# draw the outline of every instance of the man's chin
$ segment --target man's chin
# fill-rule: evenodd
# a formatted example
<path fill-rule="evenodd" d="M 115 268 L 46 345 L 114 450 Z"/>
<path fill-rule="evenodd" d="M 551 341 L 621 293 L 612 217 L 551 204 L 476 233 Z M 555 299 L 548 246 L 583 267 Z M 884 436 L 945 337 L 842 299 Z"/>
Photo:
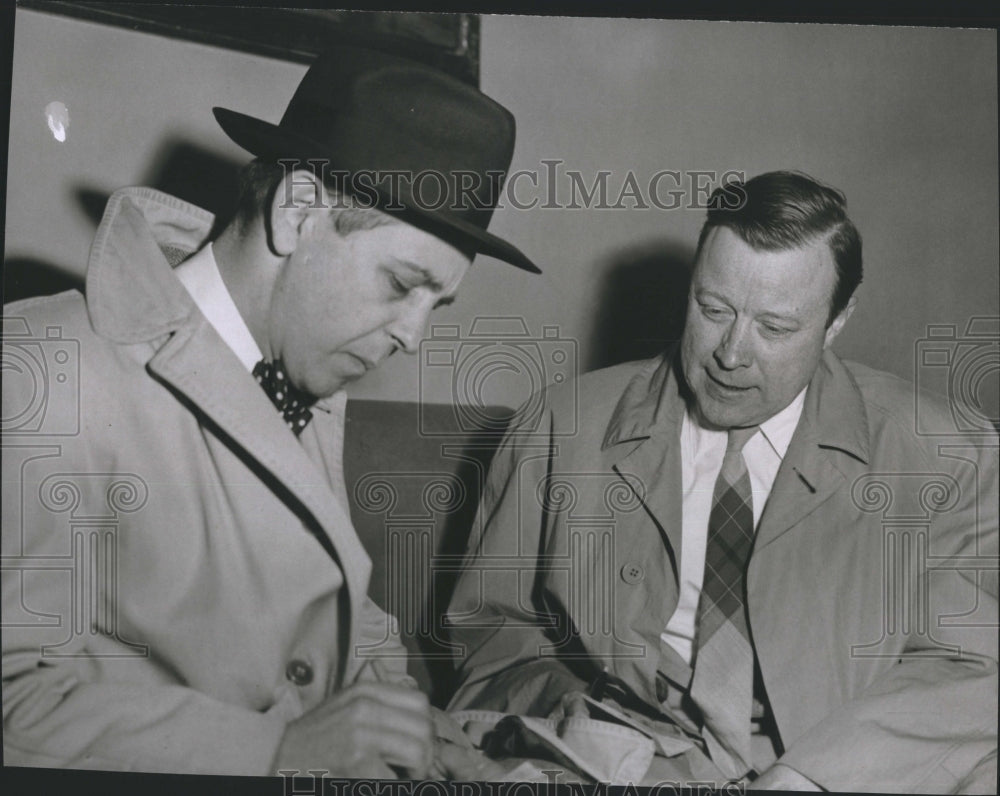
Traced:
<path fill-rule="evenodd" d="M 315 401 L 322 400 L 331 396 L 346 386 L 347 380 L 339 378 L 334 379 L 325 379 L 321 381 L 313 382 L 307 381 L 300 386 L 293 381 L 293 385 L 301 392 L 309 396 Z"/>
<path fill-rule="evenodd" d="M 346 387 L 351 381 L 355 381 L 355 379 L 348 380 L 344 379 L 331 384 L 326 384 L 321 388 L 312 393 L 316 400 L 322 400 L 330 397 Z"/>
<path fill-rule="evenodd" d="M 732 428 L 740 428 L 757 424 L 756 414 L 747 407 L 716 401 L 706 396 L 697 396 L 697 412 L 700 425 L 711 430 L 728 430 Z"/>

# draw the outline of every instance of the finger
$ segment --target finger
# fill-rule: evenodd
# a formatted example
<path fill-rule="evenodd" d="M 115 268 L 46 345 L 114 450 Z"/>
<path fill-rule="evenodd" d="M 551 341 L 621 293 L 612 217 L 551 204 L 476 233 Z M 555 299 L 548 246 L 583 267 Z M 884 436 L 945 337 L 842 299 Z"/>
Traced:
<path fill-rule="evenodd" d="M 564 694 L 561 700 L 561 706 L 565 716 L 589 716 L 589 709 L 583 695 L 579 692 L 569 692 Z"/>
<path fill-rule="evenodd" d="M 437 708 L 431 707 L 430 714 L 433 724 L 435 738 L 446 740 L 461 747 L 472 748 L 472 743 L 460 724 L 449 714 Z"/>
<path fill-rule="evenodd" d="M 386 683 L 391 682 L 391 676 L 383 662 L 379 659 L 375 658 L 370 658 L 370 664 L 371 668 L 377 682 Z"/>
<path fill-rule="evenodd" d="M 480 752 L 461 749 L 445 743 L 437 746 L 437 755 L 434 763 L 435 769 L 444 769 L 444 778 L 453 780 L 478 781 L 503 780 L 509 767 L 491 759 Z"/>
<path fill-rule="evenodd" d="M 359 698 L 351 704 L 345 714 L 355 726 L 366 726 L 374 730 L 393 731 L 403 733 L 430 742 L 433 738 L 433 724 L 429 711 L 417 710 L 391 705 L 370 698 Z"/>
<path fill-rule="evenodd" d="M 419 779 L 425 777 L 432 761 L 432 745 L 429 735 L 419 736 L 389 727 L 379 727 L 365 726 L 357 728 L 356 735 L 359 746 L 365 750 L 366 755 L 376 755 L 387 764 L 401 768 L 409 778 Z"/>
<path fill-rule="evenodd" d="M 359 734 L 364 733 L 364 742 L 368 744 L 375 743 L 385 760 L 412 768 L 426 769 L 432 758 L 433 736 L 433 724 L 428 714 L 389 706 L 369 700 L 360 700 L 353 706 L 351 718 L 352 725 Z"/>
<path fill-rule="evenodd" d="M 387 706 L 400 708 L 427 714 L 430 710 L 429 700 L 426 694 L 417 689 L 404 685 L 366 681 L 357 683 L 346 689 L 341 693 L 346 701 L 357 699 L 368 699 L 375 700 Z"/>
<path fill-rule="evenodd" d="M 471 781 L 476 780 L 480 767 L 480 758 L 471 754 L 467 750 L 448 743 L 437 743 L 435 747 L 435 767 L 443 770 L 445 778 L 458 780 Z"/>
<path fill-rule="evenodd" d="M 398 779 L 398 776 L 392 768 L 382 760 L 376 757 L 369 757 L 361 760 L 351 767 L 349 771 L 345 772 L 349 778 L 380 779 Z"/>

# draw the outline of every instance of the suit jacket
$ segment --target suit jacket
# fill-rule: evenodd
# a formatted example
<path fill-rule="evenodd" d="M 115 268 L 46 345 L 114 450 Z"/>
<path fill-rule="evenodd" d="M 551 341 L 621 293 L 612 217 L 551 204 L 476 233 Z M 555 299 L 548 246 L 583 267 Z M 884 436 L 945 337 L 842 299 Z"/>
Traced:
<path fill-rule="evenodd" d="M 366 599 L 370 562 L 352 528 L 339 471 L 343 429 L 334 420 L 342 394 L 320 405 L 299 441 L 291 434 L 263 391 L 198 310 L 169 267 L 205 242 L 212 216 L 155 190 L 127 189 L 113 195 L 93 244 L 85 300 L 76 291 L 5 306 L 3 408 L 3 696 L 4 748 L 6 764 L 265 775 L 287 723 L 360 675 L 364 659 L 355 652 L 364 645 L 389 648 L 388 622 Z"/>
<path fill-rule="evenodd" d="M 934 437 L 916 435 L 915 412 L 922 412 L 923 428 L 955 429 L 955 421 L 942 403 L 894 377 L 826 354 L 809 386 L 802 415 L 762 515 L 747 575 L 749 625 L 787 764 L 829 790 L 943 791 L 995 781 L 997 682 L 997 441 L 995 435 Z M 657 704 L 654 683 L 660 656 L 660 634 L 676 606 L 682 546 L 679 430 L 684 408 L 671 356 L 601 370 L 553 389 L 515 424 L 495 458 L 449 615 L 459 647 L 461 687 L 451 704 L 545 715 L 569 690 L 582 689 L 602 669 L 609 670 L 652 706 Z"/>

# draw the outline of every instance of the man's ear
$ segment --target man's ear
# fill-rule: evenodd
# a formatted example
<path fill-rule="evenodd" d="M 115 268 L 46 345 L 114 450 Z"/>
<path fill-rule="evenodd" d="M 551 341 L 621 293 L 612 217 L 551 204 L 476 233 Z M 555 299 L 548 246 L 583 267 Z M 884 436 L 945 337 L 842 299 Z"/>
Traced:
<path fill-rule="evenodd" d="M 852 295 L 844 309 L 835 317 L 826 330 L 824 344 L 824 349 L 829 347 L 840 332 L 852 314 L 857 303 L 857 299 L 856 295 Z"/>
<path fill-rule="evenodd" d="M 269 242 L 274 254 L 286 257 L 296 249 L 306 221 L 316 210 L 324 208 L 325 194 L 321 179 L 310 170 L 296 169 L 286 173 L 277 186 L 268 208 L 268 222 Z"/>

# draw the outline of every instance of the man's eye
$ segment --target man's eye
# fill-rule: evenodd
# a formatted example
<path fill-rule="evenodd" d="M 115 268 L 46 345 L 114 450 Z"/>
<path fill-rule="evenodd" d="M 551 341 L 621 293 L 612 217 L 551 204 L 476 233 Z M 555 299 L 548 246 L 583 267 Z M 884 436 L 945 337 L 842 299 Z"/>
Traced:
<path fill-rule="evenodd" d="M 713 319 L 720 319 L 726 316 L 727 313 L 725 309 L 718 307 L 705 305 L 701 305 L 701 310 L 706 317 Z"/>
<path fill-rule="evenodd" d="M 394 274 L 390 274 L 389 277 L 390 284 L 393 290 L 400 295 L 404 295 L 410 291 L 410 286 L 403 282 Z"/>
<path fill-rule="evenodd" d="M 771 324 L 763 324 L 763 329 L 768 336 L 775 337 L 780 337 L 789 334 L 791 330 L 783 327 L 775 326 Z"/>

